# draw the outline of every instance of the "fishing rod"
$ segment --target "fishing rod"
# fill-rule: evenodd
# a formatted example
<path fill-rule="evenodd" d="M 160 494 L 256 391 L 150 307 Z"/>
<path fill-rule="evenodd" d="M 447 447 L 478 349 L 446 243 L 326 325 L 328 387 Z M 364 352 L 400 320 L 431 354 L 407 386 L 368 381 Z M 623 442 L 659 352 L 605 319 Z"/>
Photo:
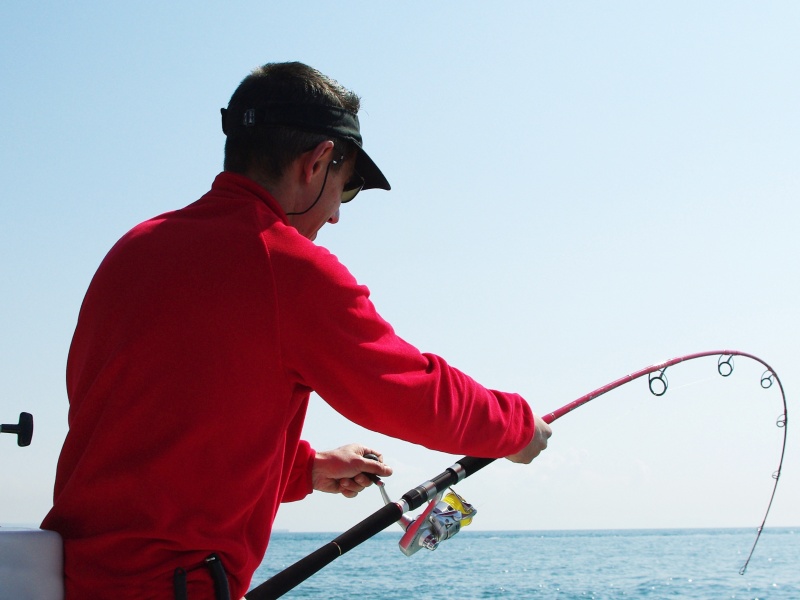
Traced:
<path fill-rule="evenodd" d="M 378 484 L 385 503 L 383 507 L 336 538 L 253 589 L 245 595 L 245 600 L 266 600 L 280 597 L 350 550 L 397 522 L 407 531 L 399 545 L 405 554 L 410 555 L 420 548 L 435 549 L 440 542 L 451 537 L 460 530 L 461 524 L 468 524 L 476 511 L 454 492 L 442 502 L 442 497 L 448 489 L 491 463 L 496 459 L 465 456 L 440 474 L 403 495 L 400 500 L 391 503 L 379 478 L 372 479 Z M 596 398 L 647 374 L 649 391 L 656 396 L 664 396 L 668 387 L 666 369 L 682 362 L 710 356 L 718 356 L 717 371 L 723 377 L 731 376 L 734 368 L 733 356 L 748 357 L 766 368 L 761 377 L 761 387 L 766 389 L 777 383 L 783 401 L 783 411 L 775 424 L 784 430 L 779 466 L 772 476 L 775 481 L 766 511 L 749 554 L 739 573 L 744 574 L 751 559 L 764 527 L 774 499 L 785 453 L 788 419 L 785 391 L 778 375 L 765 361 L 751 354 L 735 350 L 721 350 L 696 353 L 678 357 L 647 367 L 620 378 L 581 397 L 542 417 L 549 424 Z M 402 516 L 427 502 L 429 507 L 416 519 L 412 520 Z"/>

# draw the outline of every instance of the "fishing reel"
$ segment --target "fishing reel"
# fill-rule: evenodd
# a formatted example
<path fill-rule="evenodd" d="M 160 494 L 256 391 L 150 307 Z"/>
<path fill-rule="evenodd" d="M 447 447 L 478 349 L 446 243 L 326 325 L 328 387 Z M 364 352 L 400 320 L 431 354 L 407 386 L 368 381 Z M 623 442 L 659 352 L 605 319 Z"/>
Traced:
<path fill-rule="evenodd" d="M 406 556 L 410 556 L 422 548 L 434 551 L 440 543 L 455 536 L 462 528 L 469 525 L 476 514 L 477 510 L 452 489 L 449 488 L 443 492 L 437 493 L 418 517 L 410 518 L 403 515 L 397 522 L 403 529 L 405 533 L 399 542 L 400 549 Z M 382 480 L 372 474 L 370 478 L 378 487 L 385 505 L 392 504 Z M 365 458 L 373 458 L 368 454 Z"/>
<path fill-rule="evenodd" d="M 409 557 L 418 550 L 423 547 L 429 550 L 435 550 L 441 542 L 454 536 L 464 527 L 470 524 L 477 510 L 469 504 L 450 487 L 446 493 L 439 493 L 429 503 L 424 511 L 415 520 L 404 516 L 398 522 L 405 532 L 399 543 L 400 550 Z"/>

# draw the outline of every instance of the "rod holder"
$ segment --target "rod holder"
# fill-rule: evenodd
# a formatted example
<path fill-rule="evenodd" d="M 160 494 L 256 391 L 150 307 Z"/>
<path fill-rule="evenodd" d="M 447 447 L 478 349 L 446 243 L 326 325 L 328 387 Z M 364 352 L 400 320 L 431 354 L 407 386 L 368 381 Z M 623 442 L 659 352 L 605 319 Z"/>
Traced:
<path fill-rule="evenodd" d="M 32 414 L 21 411 L 18 424 L 0 424 L 0 433 L 9 433 L 17 435 L 17 442 L 18 446 L 23 447 L 30 445 L 33 433 L 33 418 Z"/>

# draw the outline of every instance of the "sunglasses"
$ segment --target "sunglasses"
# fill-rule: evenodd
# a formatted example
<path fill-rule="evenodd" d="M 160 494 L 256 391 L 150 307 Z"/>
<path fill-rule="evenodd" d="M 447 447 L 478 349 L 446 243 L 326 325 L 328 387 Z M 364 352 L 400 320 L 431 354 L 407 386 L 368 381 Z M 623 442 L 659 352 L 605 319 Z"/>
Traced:
<path fill-rule="evenodd" d="M 345 184 L 341 196 L 341 203 L 347 203 L 354 199 L 364 186 L 365 182 L 363 178 L 358 173 L 354 171 L 350 179 Z M 340 158 L 332 160 L 330 164 L 339 165 L 343 163 L 345 159 L 343 154 Z"/>
<path fill-rule="evenodd" d="M 354 199 L 358 193 L 362 190 L 365 182 L 363 177 L 361 177 L 358 173 L 354 172 L 349 181 L 344 186 L 341 197 L 341 203 L 347 203 Z"/>

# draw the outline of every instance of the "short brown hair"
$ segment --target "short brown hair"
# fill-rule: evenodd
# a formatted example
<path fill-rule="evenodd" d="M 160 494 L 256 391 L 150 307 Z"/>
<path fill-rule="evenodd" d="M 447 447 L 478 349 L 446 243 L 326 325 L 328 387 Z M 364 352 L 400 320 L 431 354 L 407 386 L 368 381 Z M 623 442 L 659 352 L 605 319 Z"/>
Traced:
<path fill-rule="evenodd" d="M 269 63 L 256 69 L 242 81 L 233 94 L 228 105 L 228 112 L 240 116 L 249 109 L 271 103 L 307 104 L 339 107 L 355 114 L 360 109 L 360 98 L 354 93 L 312 67 L 299 62 Z M 292 127 L 276 125 L 254 131 L 229 132 L 225 146 L 224 170 L 241 173 L 255 169 L 268 179 L 279 179 L 287 167 L 300 155 L 326 140 L 333 140 L 338 153 L 349 156 L 357 150 L 350 143 L 324 134 L 300 130 Z"/>

